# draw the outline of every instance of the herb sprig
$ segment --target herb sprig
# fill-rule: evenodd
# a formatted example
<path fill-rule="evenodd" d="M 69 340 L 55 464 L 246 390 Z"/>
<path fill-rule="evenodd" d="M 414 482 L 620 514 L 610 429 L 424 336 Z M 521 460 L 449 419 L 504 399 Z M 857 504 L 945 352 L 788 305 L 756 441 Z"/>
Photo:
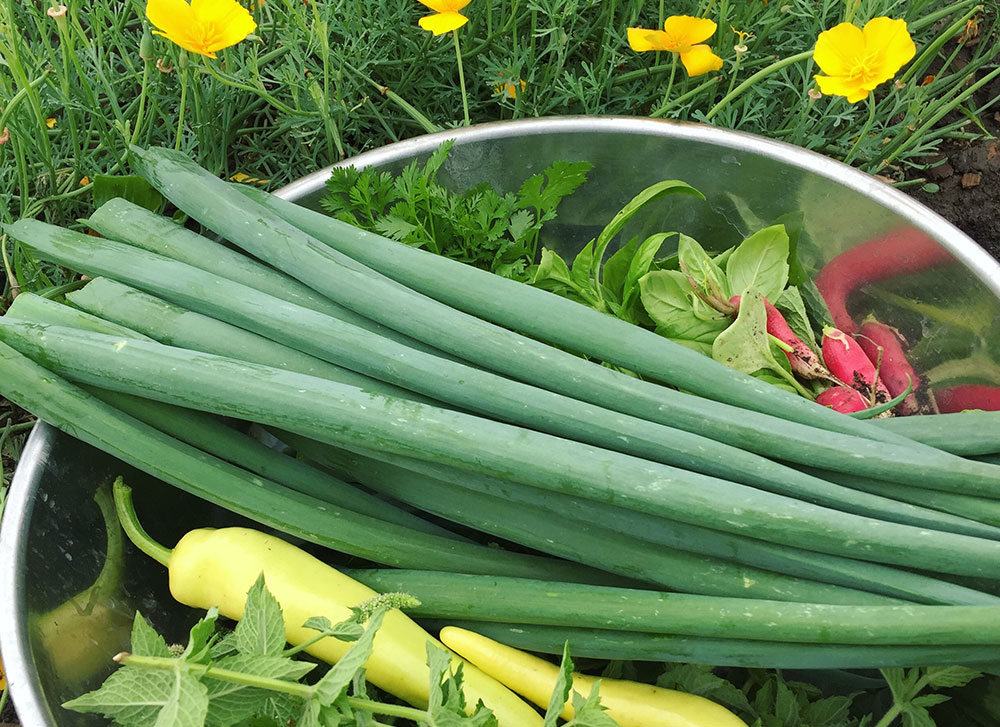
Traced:
<path fill-rule="evenodd" d="M 414 598 L 400 593 L 381 594 L 352 609 L 352 617 L 333 625 L 324 617 L 311 618 L 303 625 L 318 632 L 311 640 L 288 648 L 285 641 L 285 624 L 280 605 L 266 587 L 262 574 L 248 592 L 243 616 L 231 632 L 220 631 L 219 612 L 213 607 L 190 630 L 186 647 L 172 646 L 136 612 L 131 637 L 131 651 L 113 657 L 121 666 L 97 689 L 67 702 L 62 706 L 79 712 L 103 714 L 122 727 L 270 727 L 293 724 L 299 727 L 327 727 L 331 725 L 378 725 L 375 714 L 437 727 L 496 727 L 496 717 L 481 702 L 467 715 L 461 666 L 452 670 L 452 654 L 428 641 L 427 654 L 430 677 L 428 706 L 425 710 L 370 698 L 362 667 L 372 654 L 374 637 L 387 611 L 414 605 Z M 302 682 L 318 665 L 292 657 L 325 637 L 353 643 L 342 658 L 316 681 Z M 613 727 L 616 723 L 604 713 L 596 689 L 586 699 L 573 694 L 577 715 L 568 725 L 575 727 Z M 572 666 L 567 647 L 552 702 L 545 716 L 545 727 L 553 727 L 572 686 Z"/>

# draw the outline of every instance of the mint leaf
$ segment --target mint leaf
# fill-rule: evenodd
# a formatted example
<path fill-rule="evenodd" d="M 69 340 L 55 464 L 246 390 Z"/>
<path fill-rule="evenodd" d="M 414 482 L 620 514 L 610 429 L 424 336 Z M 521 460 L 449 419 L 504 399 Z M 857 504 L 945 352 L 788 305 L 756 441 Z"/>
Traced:
<path fill-rule="evenodd" d="M 173 673 L 173 681 L 168 699 L 161 709 L 153 727 L 203 727 L 209 704 L 206 687 L 195 677 L 182 670 L 178 670 Z"/>
<path fill-rule="evenodd" d="M 364 632 L 364 627 L 353 618 L 331 625 L 331 622 L 325 617 L 312 617 L 303 624 L 303 627 L 315 630 L 321 632 L 327 636 L 331 636 L 342 641 L 356 641 Z"/>
<path fill-rule="evenodd" d="M 215 727 L 227 727 L 266 711 L 268 700 L 274 693 L 267 690 L 212 678 L 211 672 L 202 679 L 210 701 L 206 723 Z M 270 678 L 296 681 L 314 669 L 314 664 L 277 656 L 254 656 L 241 654 L 219 659 L 212 665 L 218 668 Z"/>
<path fill-rule="evenodd" d="M 777 225 L 762 229 L 744 240 L 731 254 L 726 265 L 726 274 L 732 291 L 737 292 L 751 287 L 755 288 L 772 303 L 777 300 L 788 283 L 789 267 L 788 263 L 789 247 L 789 238 L 783 226 Z"/>
<path fill-rule="evenodd" d="M 379 608 L 372 615 L 363 635 L 351 645 L 345 653 L 316 685 L 316 696 L 322 706 L 328 706 L 332 704 L 345 692 L 346 688 L 351 682 L 354 675 L 367 661 L 371 655 L 373 647 L 373 640 L 378 629 L 381 625 L 385 612 L 385 608 Z"/>
<path fill-rule="evenodd" d="M 160 709 L 170 701 L 174 685 L 173 672 L 143 669 L 124 666 L 113 672 L 97 690 L 85 694 L 63 704 L 65 708 L 84 713 L 97 713 L 114 720 L 124 727 L 148 727 L 155 723 Z"/>
<path fill-rule="evenodd" d="M 181 656 L 184 660 L 194 663 L 208 663 L 211 659 L 211 648 L 215 640 L 216 633 L 215 628 L 218 615 L 218 610 L 215 606 L 207 611 L 205 616 L 190 629 L 189 642 Z"/>
<path fill-rule="evenodd" d="M 149 625 L 141 614 L 137 611 L 134 620 L 131 635 L 131 645 L 132 653 L 142 656 L 149 656 L 169 658 L 172 654 L 165 640 L 153 627 Z"/>
<path fill-rule="evenodd" d="M 282 653 L 286 643 L 285 626 L 281 608 L 277 601 L 266 588 L 262 572 L 248 592 L 243 615 L 234 629 L 237 648 L 241 654 L 274 656 Z"/>

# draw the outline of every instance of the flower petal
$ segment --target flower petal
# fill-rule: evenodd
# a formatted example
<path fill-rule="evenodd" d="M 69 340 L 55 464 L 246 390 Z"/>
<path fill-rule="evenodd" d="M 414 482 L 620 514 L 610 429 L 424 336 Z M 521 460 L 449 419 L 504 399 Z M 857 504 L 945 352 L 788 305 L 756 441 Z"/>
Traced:
<path fill-rule="evenodd" d="M 694 45 L 688 51 L 680 53 L 680 59 L 684 66 L 689 76 L 698 76 L 721 68 L 723 64 L 723 60 L 713 52 L 708 45 Z"/>
<path fill-rule="evenodd" d="M 879 83 L 891 78 L 908 62 L 915 56 L 916 48 L 909 34 L 904 20 L 879 17 L 870 20 L 863 28 L 863 35 L 868 53 L 877 52 L 881 74 Z"/>
<path fill-rule="evenodd" d="M 146 6 L 145 13 L 151 24 L 161 31 L 161 34 L 173 40 L 174 36 L 185 37 L 194 20 L 191 6 L 183 0 L 148 0 Z"/>
<path fill-rule="evenodd" d="M 205 50 L 212 51 L 232 46 L 246 38 L 257 26 L 249 11 L 235 0 L 192 0 L 192 10 L 196 19 L 201 25 L 204 35 L 202 42 Z"/>
<path fill-rule="evenodd" d="M 703 42 L 713 35 L 718 25 L 710 19 L 685 16 L 669 16 L 664 23 L 664 32 L 673 39 L 673 48 L 681 48 Z"/>
<path fill-rule="evenodd" d="M 471 0 L 418 0 L 421 4 L 438 13 L 448 13 L 457 12 L 463 9 Z"/>
<path fill-rule="evenodd" d="M 628 41 L 631 49 L 638 52 L 651 51 L 663 51 L 670 50 L 667 45 L 667 35 L 662 31 L 645 29 L 643 28 L 628 28 L 627 33 Z"/>
<path fill-rule="evenodd" d="M 846 77 L 836 77 L 816 75 L 815 78 L 822 93 L 828 95 L 836 95 L 845 96 L 850 103 L 855 103 L 864 99 L 868 96 L 869 90 L 856 80 L 851 80 Z"/>
<path fill-rule="evenodd" d="M 823 72 L 831 76 L 848 76 L 865 56 L 865 38 L 860 28 L 850 23 L 841 23 L 836 26 L 819 34 L 813 53 L 813 59 Z"/>
<path fill-rule="evenodd" d="M 431 32 L 435 35 L 439 35 L 456 29 L 465 24 L 469 20 L 458 12 L 444 12 L 422 17 L 417 21 L 420 27 Z"/>

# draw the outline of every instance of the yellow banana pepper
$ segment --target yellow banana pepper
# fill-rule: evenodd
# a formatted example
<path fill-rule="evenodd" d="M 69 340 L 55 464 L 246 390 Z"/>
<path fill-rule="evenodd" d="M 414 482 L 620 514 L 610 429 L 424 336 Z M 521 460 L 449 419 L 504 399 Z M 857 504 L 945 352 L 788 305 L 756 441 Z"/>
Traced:
<path fill-rule="evenodd" d="M 608 715 L 623 727 L 747 727 L 744 722 L 722 706 L 700 696 L 630 681 L 600 678 L 599 695 Z M 449 626 L 441 630 L 440 639 L 455 652 L 530 701 L 543 707 L 547 705 L 558 678 L 559 669 L 554 664 L 471 631 Z M 573 691 L 586 698 L 597 678 L 573 672 Z M 575 715 L 571 698 L 566 704 L 561 716 L 568 721 Z"/>

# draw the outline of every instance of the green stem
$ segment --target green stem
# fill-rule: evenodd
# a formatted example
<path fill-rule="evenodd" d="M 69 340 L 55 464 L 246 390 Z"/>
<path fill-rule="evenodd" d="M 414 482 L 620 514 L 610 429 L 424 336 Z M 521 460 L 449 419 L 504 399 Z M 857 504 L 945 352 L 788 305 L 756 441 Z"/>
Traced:
<path fill-rule="evenodd" d="M 811 58 L 814 51 L 811 49 L 777 61 L 755 73 L 720 100 L 706 115 L 706 120 L 710 120 L 731 101 L 757 82 L 773 73 L 797 62 Z"/>
<path fill-rule="evenodd" d="M 113 483 L 113 493 L 116 510 L 123 529 L 131 541 L 138 549 L 164 566 L 168 566 L 172 551 L 158 543 L 149 536 L 138 521 L 131 495 L 131 488 L 126 485 L 120 476 Z"/>
<path fill-rule="evenodd" d="M 874 727 L 889 727 L 896 718 L 901 713 L 902 709 L 898 703 L 894 703 L 886 713 Z"/>
<path fill-rule="evenodd" d="M 658 116 L 662 116 L 670 106 L 670 97 L 675 77 L 677 64 L 678 54 L 672 54 L 672 59 L 671 68 L 663 101 L 659 109 L 656 110 L 655 115 Z"/>
<path fill-rule="evenodd" d="M 391 100 L 410 115 L 426 132 L 432 133 L 442 130 L 436 125 L 430 119 L 411 104 L 386 86 L 378 83 L 372 78 L 345 60 L 341 60 L 349 70 L 368 82 L 382 95 Z"/>
<path fill-rule="evenodd" d="M 896 144 L 894 149 L 885 156 L 883 165 L 891 163 L 910 146 L 914 139 L 919 139 L 929 129 L 936 125 L 938 121 L 953 110 L 982 87 L 990 82 L 1000 74 L 1000 67 L 998 67 L 969 87 L 949 103 L 943 105 L 919 127 Z"/>
<path fill-rule="evenodd" d="M 181 85 L 180 103 L 176 131 L 174 149 L 180 151 L 185 112 L 187 85 L 187 77 L 188 73 L 187 68 L 180 70 L 179 74 Z"/>
<path fill-rule="evenodd" d="M 139 102 L 136 118 L 130 145 L 137 144 L 144 116 L 147 93 L 148 74 L 151 61 L 144 61 L 143 73 L 142 77 Z"/>
<path fill-rule="evenodd" d="M 875 103 L 873 94 L 869 93 L 867 97 L 868 111 L 868 116 L 864 126 L 855 142 L 843 160 L 845 164 L 850 164 L 863 140 L 866 138 L 874 121 L 875 111 Z"/>
<path fill-rule="evenodd" d="M 198 677 L 206 677 L 241 685 L 265 689 L 286 694 L 306 700 L 313 698 L 315 694 L 315 687 L 301 683 L 255 675 L 188 661 L 183 667 L 190 673 Z M 355 697 L 348 697 L 347 702 L 353 708 L 376 714 L 388 715 L 410 720 L 419 723 L 426 723 L 427 715 L 426 711 L 400 705 L 387 704 Z M 122 652 L 115 657 L 115 661 L 127 666 L 172 671 L 179 669 L 179 659 L 165 657 L 141 656 Z"/>
<path fill-rule="evenodd" d="M 269 104 L 282 113 L 290 115 L 302 115 L 302 111 L 297 111 L 277 100 L 263 89 L 248 85 L 223 76 L 210 62 L 207 61 L 199 65 L 199 69 L 202 69 L 218 81 L 232 88 L 249 92 L 256 95 L 264 100 Z"/>
<path fill-rule="evenodd" d="M 467 92 L 466 87 L 461 53 L 457 28 L 456 30 L 452 31 L 456 55 L 463 105 L 464 125 L 469 127 L 470 121 Z"/>
<path fill-rule="evenodd" d="M 927 47 L 907 70 L 900 79 L 901 83 L 907 83 L 917 71 L 933 58 L 944 44 L 955 36 L 964 26 L 966 21 L 982 9 L 983 5 L 977 5 L 970 10 L 944 31 Z"/>

